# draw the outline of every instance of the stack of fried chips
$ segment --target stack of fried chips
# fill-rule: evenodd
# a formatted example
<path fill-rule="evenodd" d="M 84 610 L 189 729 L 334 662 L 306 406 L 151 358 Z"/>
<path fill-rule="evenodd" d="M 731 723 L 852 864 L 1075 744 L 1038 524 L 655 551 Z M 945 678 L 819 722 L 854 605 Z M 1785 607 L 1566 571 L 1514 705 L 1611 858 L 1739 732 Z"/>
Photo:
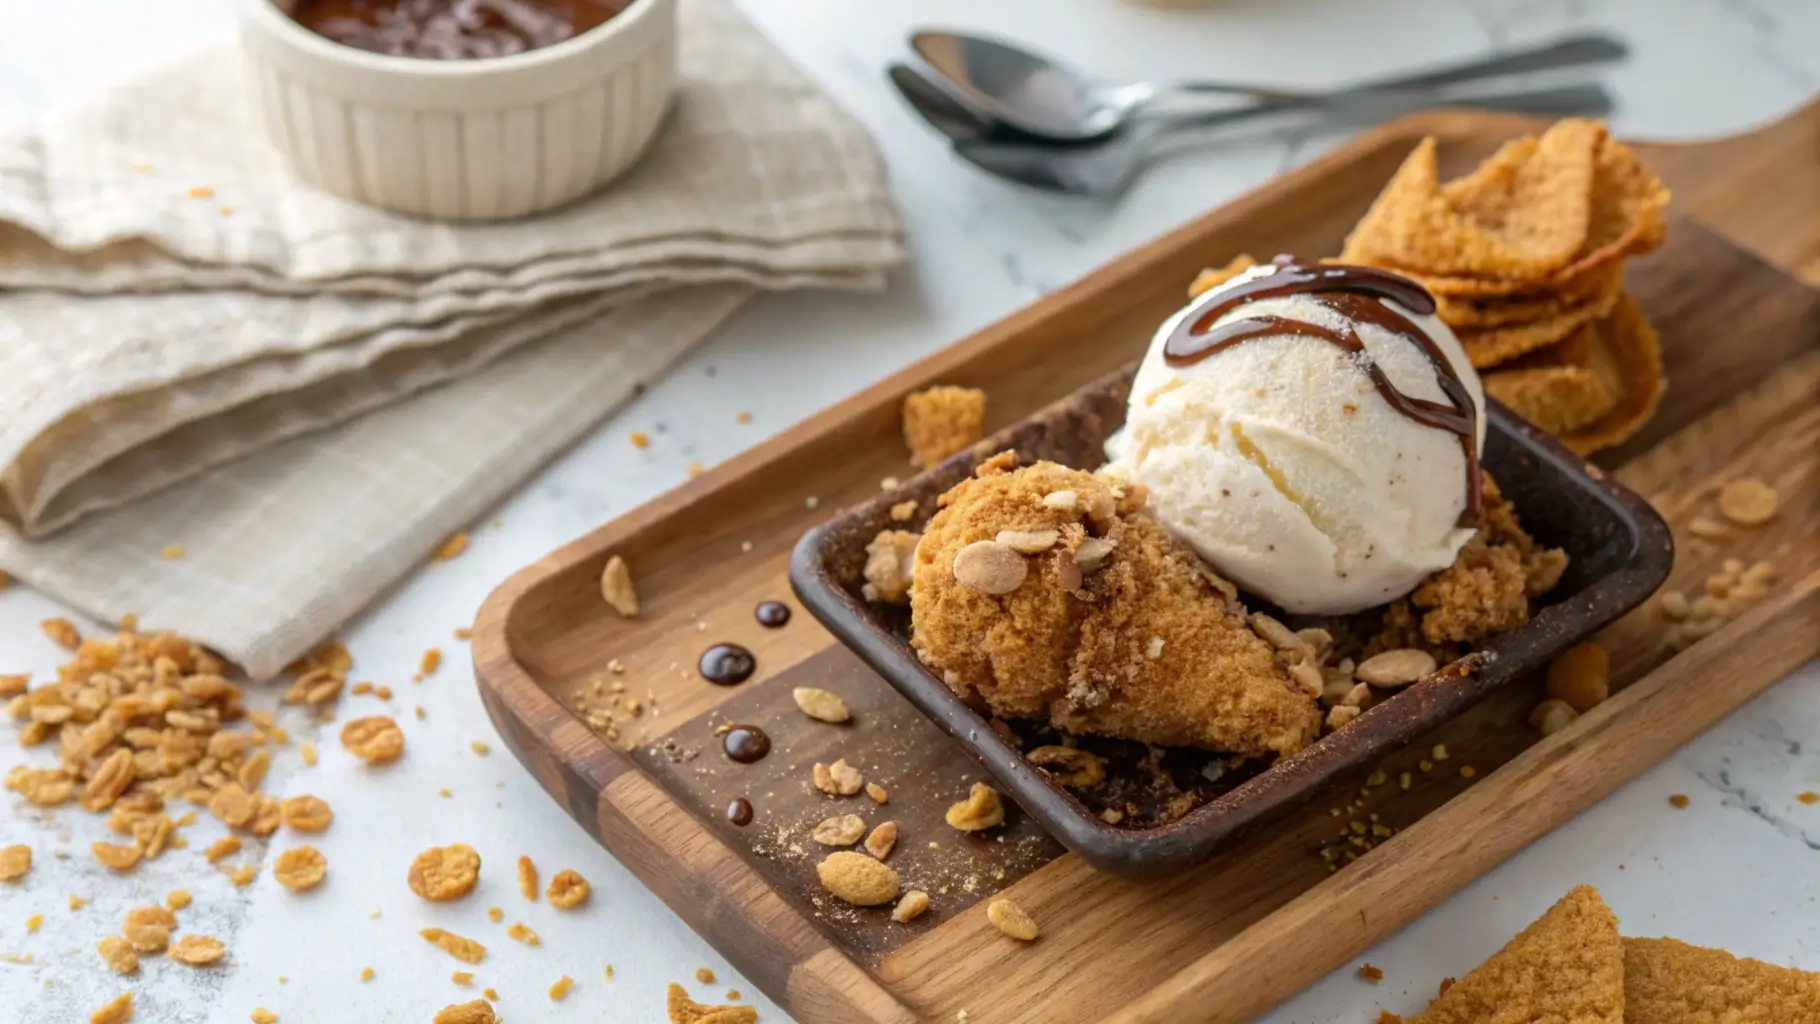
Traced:
<path fill-rule="evenodd" d="M 1655 410 L 1663 385 L 1658 337 L 1622 287 L 1624 259 L 1661 245 L 1668 192 L 1655 176 L 1597 122 L 1575 119 L 1558 122 L 1541 136 L 1514 139 L 1464 178 L 1441 182 L 1432 137 L 1415 149 L 1349 236 L 1341 260 L 1379 266 L 1418 280 L 1434 295 L 1439 317 L 1455 330 L 1490 394 L 1582 455 L 1618 444 L 1636 432 Z"/>
<path fill-rule="evenodd" d="M 1593 888 L 1582 886 L 1571 892 L 1482 965 L 1453 984 L 1444 983 L 1439 996 L 1421 1013 L 1403 1024 L 1513 1024 L 1535 1022 L 1571 1024 L 1813 1024 L 1820 1019 L 1820 975 L 1777 966 L 1667 939 L 1620 938 L 1617 919 Z M 1388 1012 L 1379 1014 L 1380 1023 L 1401 1020 Z"/>

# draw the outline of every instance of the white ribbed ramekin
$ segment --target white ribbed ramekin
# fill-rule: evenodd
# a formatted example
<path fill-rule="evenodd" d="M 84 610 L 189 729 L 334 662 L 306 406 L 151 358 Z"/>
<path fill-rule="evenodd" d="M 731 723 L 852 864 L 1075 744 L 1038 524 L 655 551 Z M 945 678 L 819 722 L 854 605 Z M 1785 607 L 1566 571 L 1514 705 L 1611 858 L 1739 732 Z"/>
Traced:
<path fill-rule="evenodd" d="M 559 44 L 503 58 L 445 61 L 373 54 L 319 36 L 287 17 L 293 0 L 239 0 L 240 21 L 253 92 L 271 139 L 309 184 L 352 200 L 427 218 L 464 220 L 515 217 L 557 206 L 593 191 L 631 166 L 652 141 L 676 84 L 676 0 L 637 0 L 611 21 Z"/>

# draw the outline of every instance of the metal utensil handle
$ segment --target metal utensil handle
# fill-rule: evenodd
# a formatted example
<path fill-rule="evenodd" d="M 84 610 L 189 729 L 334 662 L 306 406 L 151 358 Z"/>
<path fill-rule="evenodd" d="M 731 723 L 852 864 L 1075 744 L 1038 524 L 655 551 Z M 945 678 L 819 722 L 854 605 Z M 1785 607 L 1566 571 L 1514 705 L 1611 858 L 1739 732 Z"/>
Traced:
<path fill-rule="evenodd" d="M 1268 89 L 1215 82 L 1172 82 L 1166 89 L 1181 92 L 1249 95 L 1266 107 L 1300 106 L 1346 95 L 1437 88 L 1490 78 L 1564 69 L 1618 60 L 1628 55 L 1628 46 L 1614 37 L 1598 34 L 1569 36 L 1534 48 L 1504 52 L 1493 56 L 1400 76 L 1373 80 L 1343 89 L 1319 92 Z"/>
<path fill-rule="evenodd" d="M 1273 114 L 1309 113 L 1330 124 L 1369 124 L 1439 106 L 1432 92 L 1406 90 L 1340 94 L 1334 97 L 1291 106 L 1255 106 L 1154 120 L 1143 125 L 1146 138 L 1188 129 L 1207 128 L 1239 123 Z M 1506 112 L 1548 114 L 1607 114 L 1614 106 L 1610 93 L 1598 84 L 1580 84 L 1491 94 L 1462 99 L 1453 105 Z"/>

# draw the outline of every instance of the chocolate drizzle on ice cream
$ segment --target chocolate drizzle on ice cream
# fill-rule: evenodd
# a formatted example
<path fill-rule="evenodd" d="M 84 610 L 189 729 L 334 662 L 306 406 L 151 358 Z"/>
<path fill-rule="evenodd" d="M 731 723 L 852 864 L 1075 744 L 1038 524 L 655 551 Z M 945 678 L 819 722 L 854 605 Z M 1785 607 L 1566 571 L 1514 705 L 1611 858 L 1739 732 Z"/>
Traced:
<path fill-rule="evenodd" d="M 1387 403 L 1400 414 L 1421 425 L 1454 433 L 1460 440 L 1466 463 L 1466 501 L 1456 524 L 1462 528 L 1476 528 L 1482 515 L 1483 499 L 1477 445 L 1477 411 L 1468 388 L 1452 364 L 1427 333 L 1381 299 L 1393 302 L 1419 315 L 1432 315 L 1437 308 L 1431 295 L 1417 282 L 1379 269 L 1341 264 L 1305 264 L 1288 254 L 1275 257 L 1276 272 L 1210 291 L 1203 307 L 1182 318 L 1164 345 L 1166 363 L 1181 368 L 1257 338 L 1292 335 L 1323 340 L 1365 360 L 1365 372 Z M 1436 381 L 1448 401 L 1436 403 L 1402 393 L 1370 356 L 1355 327 L 1366 322 L 1414 344 L 1435 368 Z M 1281 316 L 1248 317 L 1215 326 L 1222 317 L 1251 302 L 1297 294 L 1319 295 L 1319 301 L 1349 322 L 1343 330 Z"/>

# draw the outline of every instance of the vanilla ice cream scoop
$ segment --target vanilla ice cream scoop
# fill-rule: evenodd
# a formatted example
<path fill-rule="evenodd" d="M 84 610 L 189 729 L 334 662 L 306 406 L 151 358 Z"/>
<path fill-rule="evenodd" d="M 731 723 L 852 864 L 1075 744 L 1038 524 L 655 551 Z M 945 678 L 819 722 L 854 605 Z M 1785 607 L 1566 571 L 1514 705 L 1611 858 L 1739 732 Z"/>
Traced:
<path fill-rule="evenodd" d="M 1152 511 L 1221 574 L 1288 612 L 1339 615 L 1386 603 L 1410 592 L 1428 575 L 1449 565 L 1474 533 L 1481 506 L 1479 460 L 1484 438 L 1484 400 L 1480 382 L 1455 335 L 1434 316 L 1434 300 L 1415 282 L 1372 268 L 1297 262 L 1282 256 L 1202 294 L 1161 326 L 1133 383 L 1126 425 L 1106 473 L 1146 485 Z"/>

